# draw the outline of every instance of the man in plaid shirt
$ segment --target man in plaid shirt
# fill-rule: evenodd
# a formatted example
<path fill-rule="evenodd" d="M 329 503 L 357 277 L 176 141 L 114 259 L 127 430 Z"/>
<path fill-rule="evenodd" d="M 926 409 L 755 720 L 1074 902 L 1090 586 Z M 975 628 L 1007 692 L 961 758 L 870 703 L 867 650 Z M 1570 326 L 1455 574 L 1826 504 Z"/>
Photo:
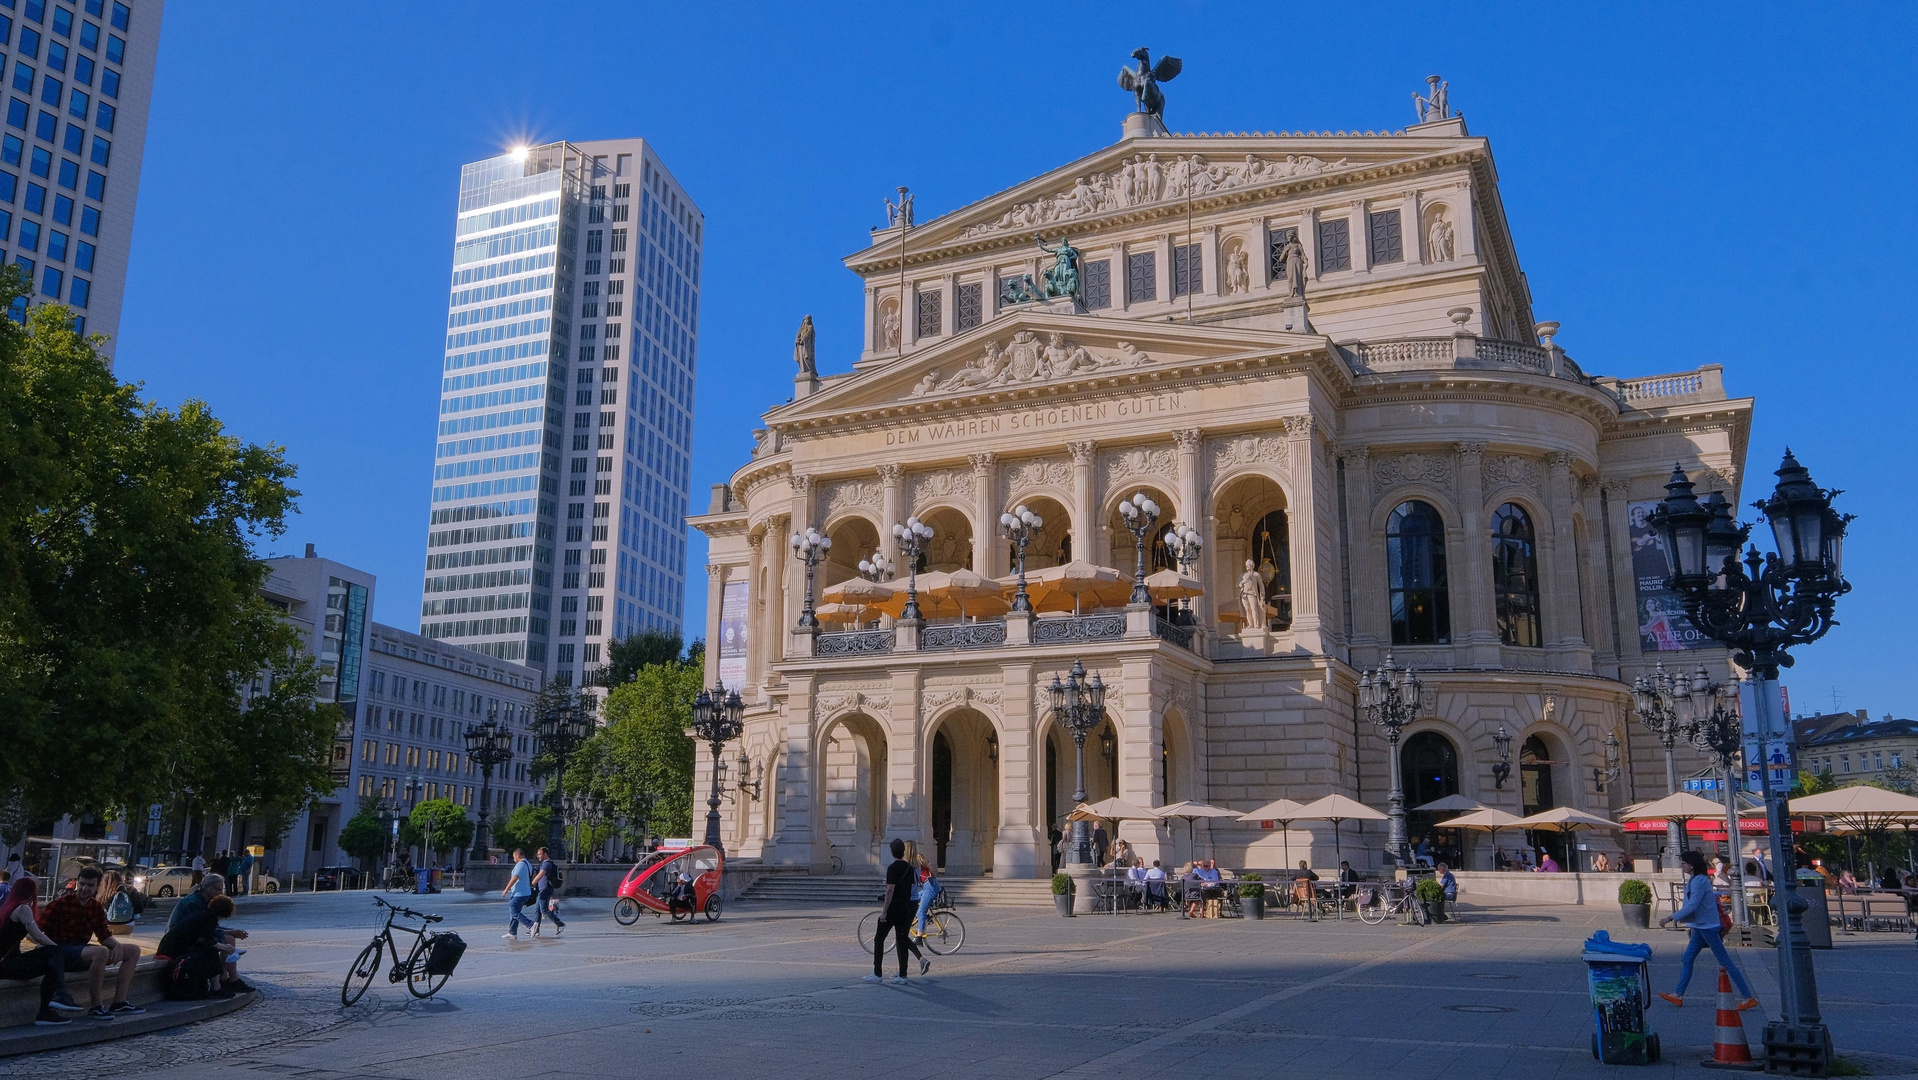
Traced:
<path fill-rule="evenodd" d="M 145 1013 L 145 1009 L 131 1003 L 128 999 L 140 955 L 139 946 L 117 940 L 110 930 L 104 909 L 96 896 L 103 875 L 99 867 L 87 866 L 78 871 L 74 891 L 52 900 L 43 907 L 39 922 L 44 932 L 63 949 L 69 968 L 88 967 L 91 1008 L 86 1014 L 89 1019 L 112 1020 L 117 1016 Z M 103 1003 L 106 969 L 116 962 L 119 966 L 116 995 L 111 1006 Z M 100 944 L 91 944 L 96 937 Z"/>

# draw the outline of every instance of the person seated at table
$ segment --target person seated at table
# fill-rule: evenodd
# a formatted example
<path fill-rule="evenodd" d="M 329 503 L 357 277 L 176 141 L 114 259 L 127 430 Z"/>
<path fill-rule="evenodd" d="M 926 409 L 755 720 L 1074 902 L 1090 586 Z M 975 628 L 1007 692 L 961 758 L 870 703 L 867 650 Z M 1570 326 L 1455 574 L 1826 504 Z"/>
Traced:
<path fill-rule="evenodd" d="M 1128 841 L 1121 839 L 1116 842 L 1112 865 L 1116 867 L 1129 868 L 1132 864 L 1134 857 L 1132 848 Z"/>
<path fill-rule="evenodd" d="M 1839 873 L 1837 882 L 1841 893 L 1846 894 L 1856 894 L 1859 890 L 1859 883 L 1849 868 L 1845 868 Z M 1716 875 L 1713 880 L 1716 884 Z"/>
<path fill-rule="evenodd" d="M 1136 884 L 1143 884 L 1147 879 L 1147 870 L 1142 857 L 1134 857 L 1126 875 L 1129 882 Z"/>
<path fill-rule="evenodd" d="M 1169 905 L 1169 898 L 1166 887 L 1166 875 L 1159 860 L 1154 860 L 1150 867 L 1144 871 L 1145 891 L 1146 903 L 1155 905 L 1161 910 L 1166 910 Z"/>
<path fill-rule="evenodd" d="M 1918 920 L 1918 874 L 1908 874 L 1904 877 L 1902 888 L 1908 917 Z"/>
<path fill-rule="evenodd" d="M 1222 880 L 1220 872 L 1217 868 L 1215 860 L 1207 860 L 1195 870 L 1196 876 L 1209 885 L 1219 885 Z"/>
<path fill-rule="evenodd" d="M 1336 879 L 1339 883 L 1338 894 L 1342 899 L 1353 895 L 1358 878 L 1349 861 L 1341 861 Z"/>
<path fill-rule="evenodd" d="M 1502 846 L 1497 846 L 1494 851 L 1493 862 L 1495 871 L 1505 871 L 1511 869 L 1511 861 L 1505 852 Z"/>
<path fill-rule="evenodd" d="M 1879 888 L 1887 890 L 1898 890 L 1903 886 L 1900 871 L 1894 866 L 1887 865 L 1883 870 L 1879 882 Z"/>
<path fill-rule="evenodd" d="M 1304 904 L 1310 904 L 1313 899 L 1313 883 L 1319 880 L 1318 875 L 1310 869 L 1308 861 L 1301 859 L 1292 879 L 1293 897 L 1295 901 Z"/>
<path fill-rule="evenodd" d="M 1608 858 L 1603 852 L 1593 854 L 1591 871 L 1600 873 L 1607 872 L 1611 872 L 1612 868 L 1611 864 Z"/>
<path fill-rule="evenodd" d="M 1203 863 L 1193 861 L 1182 880 L 1185 908 L 1184 913 L 1186 918 L 1199 918 L 1203 908 L 1203 891 L 1206 884 L 1201 874 Z"/>
<path fill-rule="evenodd" d="M 1429 865 L 1433 860 L 1433 851 L 1428 837 L 1421 836 L 1418 841 L 1414 850 L 1415 862 L 1422 862 Z"/>
<path fill-rule="evenodd" d="M 1561 868 L 1548 850 L 1540 849 L 1540 860 L 1534 872 L 1549 873 L 1556 873 L 1561 872 Z"/>

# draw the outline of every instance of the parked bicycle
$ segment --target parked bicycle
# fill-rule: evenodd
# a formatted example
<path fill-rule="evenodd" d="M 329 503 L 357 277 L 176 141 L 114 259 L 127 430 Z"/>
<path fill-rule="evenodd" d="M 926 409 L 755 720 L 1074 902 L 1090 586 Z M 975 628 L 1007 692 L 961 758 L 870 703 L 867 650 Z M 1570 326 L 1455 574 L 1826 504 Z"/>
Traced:
<path fill-rule="evenodd" d="M 1357 909 L 1361 920 L 1369 925 L 1378 925 L 1394 915 L 1406 916 L 1413 925 L 1426 925 L 1429 919 L 1425 909 L 1416 899 L 1413 880 L 1373 887 L 1369 896 L 1362 897 Z"/>
<path fill-rule="evenodd" d="M 442 920 L 441 916 L 418 912 L 394 905 L 376 897 L 374 903 L 387 911 L 384 925 L 358 956 L 347 974 L 341 993 L 343 1007 L 352 1005 L 363 995 L 381 966 L 383 952 L 390 954 L 393 961 L 387 975 L 390 983 L 404 983 L 414 998 L 431 998 L 447 981 L 467 947 L 462 938 L 451 932 L 427 934 L 427 927 Z M 402 960 L 394 935 L 395 929 L 416 938 L 406 958 Z M 421 920 L 418 928 L 395 922 L 401 918 Z"/>
<path fill-rule="evenodd" d="M 954 911 L 949 891 L 942 891 L 928 911 L 925 936 L 914 935 L 914 939 L 934 954 L 944 956 L 954 954 L 963 946 L 965 939 L 965 927 L 963 921 Z M 883 910 L 868 912 L 860 921 L 857 932 L 857 939 L 863 951 L 869 955 L 873 949 L 873 938 L 879 921 L 883 916 Z"/>

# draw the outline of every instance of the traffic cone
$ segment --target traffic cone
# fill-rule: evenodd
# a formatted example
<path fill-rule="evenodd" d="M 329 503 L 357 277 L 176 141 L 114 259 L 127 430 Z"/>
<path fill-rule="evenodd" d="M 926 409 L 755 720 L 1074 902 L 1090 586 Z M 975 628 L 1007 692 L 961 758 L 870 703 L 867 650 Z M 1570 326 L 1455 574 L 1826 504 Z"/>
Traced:
<path fill-rule="evenodd" d="M 1750 1052 L 1733 988 L 1726 969 L 1720 967 L 1719 973 L 1713 1056 L 1700 1064 L 1707 1068 L 1755 1071 L 1764 1068 L 1763 1063 L 1754 1061 Z"/>

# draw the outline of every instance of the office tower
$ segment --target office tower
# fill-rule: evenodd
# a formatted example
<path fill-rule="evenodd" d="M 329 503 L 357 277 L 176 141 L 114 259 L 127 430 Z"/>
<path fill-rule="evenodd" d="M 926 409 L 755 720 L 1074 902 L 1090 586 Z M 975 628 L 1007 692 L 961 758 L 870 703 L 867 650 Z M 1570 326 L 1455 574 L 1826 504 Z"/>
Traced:
<path fill-rule="evenodd" d="M 607 641 L 649 629 L 679 633 L 683 614 L 685 531 L 703 216 L 643 139 L 544 144 L 468 165 L 462 169 L 421 622 L 421 635 L 540 669 L 560 684 L 577 684 L 606 659 Z"/>
<path fill-rule="evenodd" d="M 62 302 L 73 308 L 81 331 L 107 334 L 110 357 L 118 330 L 164 0 L 0 0 L 0 65 L 8 82 L 5 128 L 0 130 L 0 263 L 11 261 L 25 270 L 33 286 L 33 303 Z M 17 304 L 12 315 L 23 318 L 26 304 Z"/>

